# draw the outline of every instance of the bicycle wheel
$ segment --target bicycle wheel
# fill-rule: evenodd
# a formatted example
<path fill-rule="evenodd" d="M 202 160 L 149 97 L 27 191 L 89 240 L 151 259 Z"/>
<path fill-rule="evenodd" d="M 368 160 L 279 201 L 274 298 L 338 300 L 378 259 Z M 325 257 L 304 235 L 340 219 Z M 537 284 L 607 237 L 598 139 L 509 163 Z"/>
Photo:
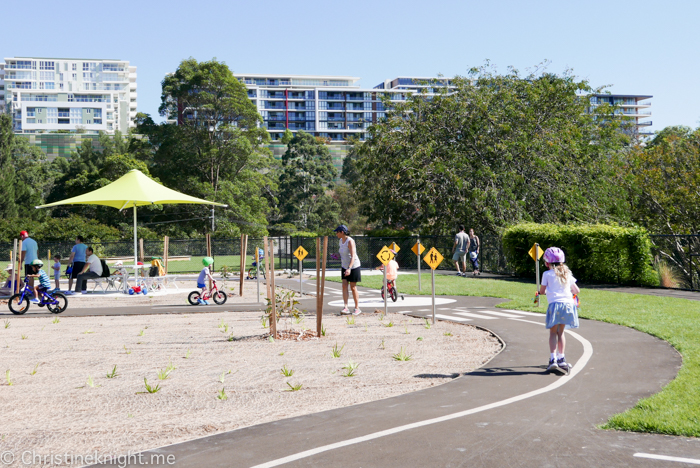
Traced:
<path fill-rule="evenodd" d="M 216 304 L 221 305 L 225 303 L 227 299 L 227 295 L 225 292 L 221 291 L 216 291 L 213 295 L 212 299 Z"/>
<path fill-rule="evenodd" d="M 398 297 L 397 291 L 395 287 L 392 287 L 390 290 L 390 296 L 393 302 L 396 302 Z"/>
<path fill-rule="evenodd" d="M 56 302 L 56 304 L 46 304 L 47 309 L 52 313 L 57 314 L 61 313 L 66 310 L 68 303 L 66 296 L 62 293 L 57 292 L 53 294 L 53 298 Z"/>
<path fill-rule="evenodd" d="M 256 275 L 256 268 L 250 268 L 248 272 L 248 277 L 247 279 L 251 280 L 256 278 L 255 273 Z"/>
<path fill-rule="evenodd" d="M 25 314 L 29 308 L 30 304 L 29 298 L 19 293 L 14 295 L 9 299 L 8 304 L 9 308 L 13 314 L 20 315 Z"/>
<path fill-rule="evenodd" d="M 200 299 L 201 295 L 199 291 L 192 291 L 188 296 L 188 302 L 192 305 L 197 305 L 199 304 L 198 300 Z"/>

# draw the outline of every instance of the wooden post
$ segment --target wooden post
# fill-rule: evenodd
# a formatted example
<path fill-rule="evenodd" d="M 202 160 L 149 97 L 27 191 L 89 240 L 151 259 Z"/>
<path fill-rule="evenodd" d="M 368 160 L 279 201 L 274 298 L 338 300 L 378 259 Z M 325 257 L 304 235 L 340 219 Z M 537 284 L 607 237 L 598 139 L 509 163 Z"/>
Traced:
<path fill-rule="evenodd" d="M 212 250 L 211 241 L 211 234 L 207 233 L 205 238 L 206 240 L 206 256 L 211 257 Z M 208 279 L 208 286 L 211 291 L 212 286 L 211 279 Z M 210 268 L 210 274 L 213 269 L 214 268 Z"/>
<path fill-rule="evenodd" d="M 270 275 L 269 279 L 271 283 L 272 306 L 270 320 L 270 332 L 271 336 L 276 337 L 276 302 L 275 287 L 274 264 L 274 247 L 273 242 L 271 239 L 270 242 L 269 248 L 270 254 Z"/>
<path fill-rule="evenodd" d="M 263 245 L 265 265 L 266 285 L 266 297 L 271 300 L 270 289 L 269 261 L 269 256 L 268 237 L 264 235 L 263 240 Z"/>
<path fill-rule="evenodd" d="M 19 293 L 20 275 L 23 270 L 22 267 L 21 253 L 22 251 L 22 240 L 20 239 L 18 243 L 17 258 L 17 263 L 16 278 L 15 293 Z"/>
<path fill-rule="evenodd" d="M 316 328 L 317 337 L 321 338 L 322 322 L 321 304 L 320 283 L 320 276 L 321 254 L 321 240 L 319 236 L 316 239 L 316 302 L 317 330 Z"/>
<path fill-rule="evenodd" d="M 163 253 L 163 267 L 166 275 L 167 275 L 168 267 L 168 248 L 169 248 L 168 244 L 169 238 L 168 236 L 164 236 Z"/>
<path fill-rule="evenodd" d="M 241 263 L 240 286 L 240 291 L 239 295 L 242 297 L 243 296 L 244 282 L 244 276 L 246 267 L 247 253 L 247 245 L 248 235 L 241 235 Z"/>
<path fill-rule="evenodd" d="M 17 284 L 16 280 L 16 276 L 17 255 L 18 249 L 17 251 L 18 240 L 14 238 L 13 246 L 13 250 L 11 251 L 11 255 L 10 262 L 12 266 L 11 275 L 11 289 L 14 294 Z"/>
<path fill-rule="evenodd" d="M 139 240 L 140 259 L 140 260 L 144 265 L 145 266 L 145 262 L 144 247 L 143 238 L 142 238 L 140 239 Z"/>
<path fill-rule="evenodd" d="M 319 318 L 321 317 L 323 312 L 324 301 L 325 289 L 325 277 L 327 261 L 328 241 L 328 236 L 324 236 L 324 249 L 322 265 L 321 291 L 320 312 Z"/>

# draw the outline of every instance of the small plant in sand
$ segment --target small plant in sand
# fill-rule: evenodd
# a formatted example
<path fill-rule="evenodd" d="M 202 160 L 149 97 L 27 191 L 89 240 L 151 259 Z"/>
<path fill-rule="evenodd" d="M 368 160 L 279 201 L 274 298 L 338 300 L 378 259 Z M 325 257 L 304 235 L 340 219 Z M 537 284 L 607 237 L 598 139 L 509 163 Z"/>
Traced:
<path fill-rule="evenodd" d="M 261 322 L 262 328 L 268 328 L 268 316 L 264 315 L 261 318 Z"/>
<path fill-rule="evenodd" d="M 222 327 L 223 329 L 225 322 L 224 324 L 224 320 L 225 319 L 221 318 L 219 324 L 218 323 L 217 328 L 221 329 Z"/>
<path fill-rule="evenodd" d="M 160 390 L 160 384 L 155 385 L 157 386 L 152 386 L 147 383 L 147 380 L 144 376 L 144 383 L 146 391 L 151 394 L 156 393 Z"/>
<path fill-rule="evenodd" d="M 4 328 L 7 329 L 11 326 L 11 322 L 10 321 L 6 319 L 5 321 L 4 319 Z"/>
<path fill-rule="evenodd" d="M 445 331 L 444 336 L 449 336 L 449 337 L 453 336 L 451 332 L 446 332 Z"/>
<path fill-rule="evenodd" d="M 165 369 L 161 369 L 158 373 L 158 379 L 160 380 L 164 380 L 168 379 L 173 370 L 177 369 L 176 368 L 172 363 L 172 361 L 170 361 L 168 365 Z"/>
<path fill-rule="evenodd" d="M 268 336 L 268 340 L 270 343 L 274 343 L 275 341 L 274 337 L 270 336 Z"/>
<path fill-rule="evenodd" d="M 288 389 L 284 391 L 294 392 L 299 390 L 302 388 L 302 384 L 297 384 L 293 385 L 289 382 L 287 382 L 289 389 Z"/>
<path fill-rule="evenodd" d="M 326 330 L 325 325 L 322 325 L 321 331 L 321 335 L 324 336 L 326 336 Z"/>
<path fill-rule="evenodd" d="M 22 334 L 21 337 L 22 340 L 25 340 L 29 337 L 25 334 Z"/>
<path fill-rule="evenodd" d="M 111 372 L 106 374 L 106 377 L 110 379 L 112 379 L 118 376 L 116 369 L 117 367 L 115 364 Z"/>
<path fill-rule="evenodd" d="M 303 322 L 305 318 L 303 315 L 299 315 L 301 316 L 294 318 L 294 322 L 295 324 L 299 324 L 303 323 Z"/>
<path fill-rule="evenodd" d="M 86 385 L 92 388 L 95 388 L 95 384 L 93 378 L 90 376 L 88 376 L 88 378 L 86 382 Z"/>
<path fill-rule="evenodd" d="M 292 323 L 294 322 L 298 324 L 301 323 L 304 319 L 303 311 L 297 307 L 299 303 L 299 294 L 291 290 L 282 290 L 275 293 L 277 321 L 284 319 L 285 326 L 288 331 L 292 331 Z M 265 312 L 268 322 L 272 311 L 272 302 L 268 297 L 267 302 L 267 307 Z"/>
<path fill-rule="evenodd" d="M 379 317 L 378 317 L 380 322 L 382 322 L 384 319 L 385 315 L 382 313 L 380 313 Z"/>
<path fill-rule="evenodd" d="M 429 329 L 431 329 L 431 325 L 428 319 L 426 317 L 425 320 L 424 328 Z"/>
<path fill-rule="evenodd" d="M 138 335 L 139 336 L 144 336 L 145 329 L 141 329 Z"/>
<path fill-rule="evenodd" d="M 219 377 L 219 382 L 223 384 L 225 381 L 225 377 L 227 374 L 231 374 L 231 370 L 227 371 L 229 372 L 222 372 Z"/>
<path fill-rule="evenodd" d="M 385 341 L 383 338 L 379 346 L 379 348 L 383 350 L 385 349 Z"/>
<path fill-rule="evenodd" d="M 418 337 L 417 340 L 418 341 L 423 341 L 423 338 L 422 337 Z"/>
<path fill-rule="evenodd" d="M 223 401 L 228 399 L 228 397 L 225 392 L 225 388 L 222 388 L 220 392 L 218 392 L 217 397 L 218 399 Z"/>
<path fill-rule="evenodd" d="M 37 363 L 33 369 L 30 373 L 30 375 L 34 376 L 37 372 L 38 366 L 39 368 L 40 363 Z"/>
<path fill-rule="evenodd" d="M 393 327 L 394 325 L 393 321 L 389 321 L 388 323 L 383 326 L 387 327 Z"/>
<path fill-rule="evenodd" d="M 96 332 L 94 332 L 90 329 L 87 330 L 82 333 L 85 334 L 93 334 Z"/>
<path fill-rule="evenodd" d="M 124 349 L 126 354 L 128 355 L 131 354 L 131 350 L 127 349 L 125 345 L 124 344 Z"/>
<path fill-rule="evenodd" d="M 184 357 L 185 359 L 189 359 L 191 355 L 191 353 L 190 349 L 187 349 L 186 353 Z"/>
<path fill-rule="evenodd" d="M 57 317 L 55 317 L 52 322 L 54 324 L 58 324 L 60 321 L 61 320 Z"/>
<path fill-rule="evenodd" d="M 355 316 L 349 316 L 347 317 L 346 318 L 346 323 L 349 325 L 353 325 L 356 323 Z"/>
<path fill-rule="evenodd" d="M 10 369 L 6 370 L 5 376 L 7 384 L 7 385 L 12 386 L 14 382 L 12 381 L 10 373 Z"/>
<path fill-rule="evenodd" d="M 280 373 L 286 377 L 290 377 L 294 374 L 294 370 L 291 369 L 287 367 L 286 363 L 282 368 Z"/>
<path fill-rule="evenodd" d="M 332 349 L 332 357 L 335 358 L 339 358 L 344 347 L 344 343 L 339 349 L 337 342 L 336 342 Z"/>
<path fill-rule="evenodd" d="M 411 354 L 407 354 L 404 348 L 405 347 L 400 347 L 400 352 L 395 354 L 392 356 L 394 360 L 401 361 L 409 361 L 413 358 Z"/>
<path fill-rule="evenodd" d="M 351 377 L 356 375 L 356 371 L 359 366 L 359 364 L 354 362 L 351 360 L 342 368 L 346 371 L 341 375 L 345 377 Z"/>
<path fill-rule="evenodd" d="M 405 334 L 409 334 L 410 333 L 407 328 L 407 325 L 405 325 Z"/>
<path fill-rule="evenodd" d="M 281 352 L 280 351 L 279 356 L 283 356 L 285 354 L 284 350 L 283 352 Z"/>

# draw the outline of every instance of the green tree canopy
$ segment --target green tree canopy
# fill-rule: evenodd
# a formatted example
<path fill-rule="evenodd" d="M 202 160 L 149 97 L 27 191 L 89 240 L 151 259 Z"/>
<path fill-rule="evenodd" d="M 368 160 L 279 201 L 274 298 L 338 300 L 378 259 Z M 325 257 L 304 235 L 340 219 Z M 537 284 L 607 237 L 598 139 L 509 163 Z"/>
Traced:
<path fill-rule="evenodd" d="M 594 222 L 625 218 L 624 195 L 611 179 L 618 165 L 618 152 L 627 139 L 618 129 L 610 107 L 602 106 L 589 114 L 587 96 L 601 91 L 567 73 L 560 75 L 537 71 L 522 77 L 514 68 L 502 76 L 486 66 L 470 70 L 469 77 L 457 77 L 451 81 L 457 91 L 434 96 L 414 95 L 404 103 L 392 103 L 386 119 L 370 128 L 370 136 L 347 171 L 357 178 L 353 184 L 370 221 L 392 226 L 402 226 L 434 233 L 450 232 L 462 221 L 486 232 L 496 232 L 506 225 L 520 221 L 553 222 L 581 221 Z"/>

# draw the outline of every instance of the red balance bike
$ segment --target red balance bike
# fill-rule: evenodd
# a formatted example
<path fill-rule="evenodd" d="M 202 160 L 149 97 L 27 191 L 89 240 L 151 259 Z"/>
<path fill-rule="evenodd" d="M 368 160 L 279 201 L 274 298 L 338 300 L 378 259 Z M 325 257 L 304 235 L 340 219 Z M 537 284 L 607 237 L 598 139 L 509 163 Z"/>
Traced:
<path fill-rule="evenodd" d="M 212 299 L 216 304 L 221 305 L 225 303 L 227 299 L 227 295 L 224 291 L 219 291 L 217 287 L 216 281 L 212 281 L 212 287 L 207 291 L 203 293 L 199 290 L 193 291 L 188 295 L 188 302 L 192 305 L 207 304 L 208 299 Z"/>

